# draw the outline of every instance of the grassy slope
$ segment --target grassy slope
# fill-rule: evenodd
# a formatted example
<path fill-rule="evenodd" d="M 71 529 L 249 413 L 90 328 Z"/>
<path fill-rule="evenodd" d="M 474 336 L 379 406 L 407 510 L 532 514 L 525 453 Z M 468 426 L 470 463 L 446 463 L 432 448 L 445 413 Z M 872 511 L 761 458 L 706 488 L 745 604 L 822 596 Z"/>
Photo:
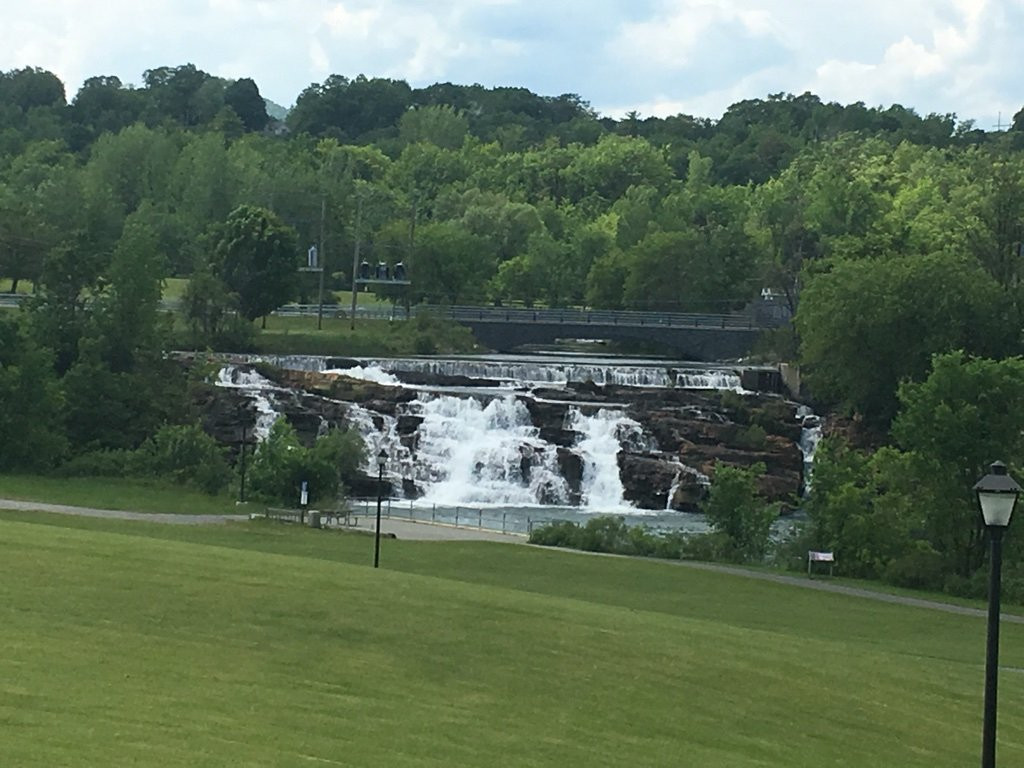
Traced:
<path fill-rule="evenodd" d="M 106 509 L 184 514 L 243 514 L 250 511 L 235 504 L 235 499 L 225 494 L 214 496 L 179 486 L 131 479 L 95 477 L 73 477 L 65 478 L 30 475 L 0 474 L 0 498 L 7 498 Z"/>
<path fill-rule="evenodd" d="M 266 329 L 260 331 L 255 343 L 259 351 L 267 353 L 380 356 L 431 353 L 444 354 L 479 350 L 469 330 L 453 323 L 434 323 L 428 332 L 421 330 L 415 321 L 356 318 L 354 331 L 349 319 L 324 317 L 322 330 L 317 330 L 317 317 L 289 317 L 269 316 Z M 430 342 L 428 347 L 419 347 L 416 342 L 421 335 Z"/>
<path fill-rule="evenodd" d="M 651 563 L 588 557 L 504 545 L 385 542 L 381 571 L 368 569 L 369 538 L 270 525 L 191 529 L 3 513 L 0 521 L 0 712 L 7 765 L 434 765 L 955 766 L 976 760 L 985 622 Z M 1024 761 L 1024 722 L 1013 715 L 1024 702 L 1024 678 L 1006 668 L 1024 664 L 1024 627 L 1005 626 L 1001 685 L 1001 763 Z"/>

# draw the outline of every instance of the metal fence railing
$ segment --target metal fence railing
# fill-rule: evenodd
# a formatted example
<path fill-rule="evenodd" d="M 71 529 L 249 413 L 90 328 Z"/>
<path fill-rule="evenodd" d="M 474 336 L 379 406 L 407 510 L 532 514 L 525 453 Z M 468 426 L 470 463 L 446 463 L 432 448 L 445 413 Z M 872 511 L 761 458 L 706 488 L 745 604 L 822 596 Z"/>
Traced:
<path fill-rule="evenodd" d="M 551 522 L 551 518 L 544 516 L 505 510 L 458 506 L 445 507 L 434 504 L 427 505 L 405 500 L 382 499 L 381 514 L 383 519 L 395 519 L 512 534 L 529 535 L 535 526 Z M 358 499 L 350 499 L 349 524 L 357 525 L 376 518 L 376 498 Z"/>

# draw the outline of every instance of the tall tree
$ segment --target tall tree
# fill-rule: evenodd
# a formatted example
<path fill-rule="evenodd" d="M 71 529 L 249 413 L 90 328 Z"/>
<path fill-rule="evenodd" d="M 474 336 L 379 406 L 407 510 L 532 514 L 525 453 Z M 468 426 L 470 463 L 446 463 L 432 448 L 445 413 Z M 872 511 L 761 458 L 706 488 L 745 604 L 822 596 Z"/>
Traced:
<path fill-rule="evenodd" d="M 249 78 L 242 78 L 232 82 L 224 89 L 223 98 L 225 105 L 231 108 L 238 116 L 247 131 L 261 131 L 267 126 L 269 119 L 266 109 L 266 105 L 255 82 Z"/>
<path fill-rule="evenodd" d="M 829 271 L 812 276 L 804 290 L 795 322 L 801 337 L 801 357 L 811 392 L 822 401 L 847 408 L 879 426 L 887 426 L 897 410 L 896 390 L 900 380 L 924 378 L 932 355 L 956 349 L 997 357 L 1013 351 L 1018 331 L 1007 320 L 1010 308 L 1008 298 L 995 281 L 970 257 L 945 254 L 924 256 L 909 256 L 887 260 L 849 260 L 833 262 Z"/>
<path fill-rule="evenodd" d="M 67 443 L 63 429 L 63 397 L 54 373 L 51 353 L 35 343 L 14 318 L 0 316 L 0 402 L 4 403 L 0 411 L 0 471 L 31 470 L 44 470 L 52 467 L 65 452 Z"/>
<path fill-rule="evenodd" d="M 299 259 L 296 233 L 269 210 L 244 204 L 232 211 L 220 231 L 215 252 L 215 270 L 230 291 L 237 294 L 240 314 L 251 320 L 267 315 L 294 295 L 298 273 Z"/>
<path fill-rule="evenodd" d="M 1018 357 L 1001 360 L 971 359 L 958 351 L 933 358 L 931 372 L 922 383 L 906 382 L 899 389 L 900 411 L 893 423 L 892 432 L 901 448 L 913 454 L 913 470 L 919 487 L 930 489 L 929 504 L 921 505 L 925 528 L 937 550 L 948 557 L 958 573 L 966 577 L 982 565 L 984 556 L 983 527 L 972 486 L 986 472 L 990 462 L 998 458 L 1016 465 L 1024 460 L 1024 360 Z"/>

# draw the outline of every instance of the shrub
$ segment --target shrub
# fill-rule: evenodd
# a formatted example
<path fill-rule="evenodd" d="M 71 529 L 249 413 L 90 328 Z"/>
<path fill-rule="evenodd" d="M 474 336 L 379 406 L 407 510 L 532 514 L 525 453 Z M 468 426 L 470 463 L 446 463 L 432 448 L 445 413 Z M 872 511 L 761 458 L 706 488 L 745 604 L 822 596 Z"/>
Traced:
<path fill-rule="evenodd" d="M 529 543 L 547 546 L 556 546 L 570 548 L 580 548 L 578 537 L 580 529 L 575 523 L 567 521 L 554 521 L 536 527 L 530 532 Z"/>
<path fill-rule="evenodd" d="M 712 528 L 726 537 L 731 543 L 731 556 L 726 558 L 741 561 L 762 559 L 769 549 L 772 523 L 779 517 L 776 506 L 765 504 L 756 494 L 756 478 L 765 471 L 764 465 L 759 463 L 748 469 L 743 469 L 721 464 L 717 466 L 709 497 L 703 507 Z"/>
<path fill-rule="evenodd" d="M 294 505 L 298 503 L 303 481 L 307 483 L 309 504 L 335 497 L 343 478 L 350 478 L 355 475 L 363 460 L 365 448 L 358 433 L 334 431 L 318 439 L 312 448 L 307 449 L 301 445 L 294 430 L 284 418 L 278 418 L 266 439 L 257 449 L 250 472 L 252 494 L 271 502 Z"/>
<path fill-rule="evenodd" d="M 220 445 L 197 424 L 176 426 L 166 425 L 162 427 L 137 450 L 134 462 L 136 472 L 168 479 L 180 484 L 192 485 L 209 494 L 215 494 L 226 488 L 233 475 Z"/>
<path fill-rule="evenodd" d="M 634 546 L 627 526 L 623 517 L 600 516 L 587 521 L 579 533 L 579 547 L 586 551 L 625 554 L 635 554 Z"/>
<path fill-rule="evenodd" d="M 685 538 L 680 551 L 680 559 L 708 562 L 718 562 L 722 561 L 735 562 L 737 559 L 734 546 L 729 537 L 720 532 L 711 531 L 707 533 L 693 534 Z"/>
<path fill-rule="evenodd" d="M 555 521 L 534 528 L 530 535 L 530 543 L 548 546 L 558 546 L 604 553 L 673 559 L 680 559 L 685 537 L 679 532 L 657 533 L 642 525 L 628 526 L 623 517 L 599 516 L 590 520 L 583 526 L 567 521 Z"/>
<path fill-rule="evenodd" d="M 793 522 L 785 532 L 776 540 L 772 553 L 772 562 L 775 566 L 792 571 L 805 571 L 807 566 L 807 552 L 812 551 L 828 551 L 829 547 L 821 542 L 815 534 L 812 526 L 801 522 Z"/>
<path fill-rule="evenodd" d="M 743 448 L 750 450 L 760 450 L 765 447 L 767 440 L 767 433 L 764 427 L 759 424 L 752 424 L 739 430 L 735 437 L 736 444 Z"/>
<path fill-rule="evenodd" d="M 134 452 L 128 450 L 118 449 L 116 450 L 102 450 L 88 452 L 74 457 L 63 464 L 55 471 L 58 476 L 71 477 L 96 476 L 101 477 L 123 477 L 135 474 L 135 463 Z"/>
<path fill-rule="evenodd" d="M 945 559 L 926 542 L 919 542 L 915 548 L 889 562 L 883 573 L 884 581 L 895 586 L 917 589 L 941 591 L 944 585 L 946 573 Z"/>

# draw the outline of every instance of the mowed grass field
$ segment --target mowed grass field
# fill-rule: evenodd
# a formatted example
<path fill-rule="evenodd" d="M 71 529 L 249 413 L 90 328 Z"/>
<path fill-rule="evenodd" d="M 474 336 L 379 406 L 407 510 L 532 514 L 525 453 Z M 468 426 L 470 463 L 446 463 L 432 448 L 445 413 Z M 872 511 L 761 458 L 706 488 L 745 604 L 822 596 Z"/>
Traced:
<path fill-rule="evenodd" d="M 980 745 L 985 620 L 817 592 L 665 564 L 485 543 L 383 541 L 381 569 L 371 569 L 371 537 L 264 523 L 209 527 L 170 526 L 0 511 L 0 764 L 15 766 L 311 766 L 958 766 L 975 764 Z M 1024 765 L 1024 626 L 1004 624 L 1000 689 L 1000 764 Z"/>

